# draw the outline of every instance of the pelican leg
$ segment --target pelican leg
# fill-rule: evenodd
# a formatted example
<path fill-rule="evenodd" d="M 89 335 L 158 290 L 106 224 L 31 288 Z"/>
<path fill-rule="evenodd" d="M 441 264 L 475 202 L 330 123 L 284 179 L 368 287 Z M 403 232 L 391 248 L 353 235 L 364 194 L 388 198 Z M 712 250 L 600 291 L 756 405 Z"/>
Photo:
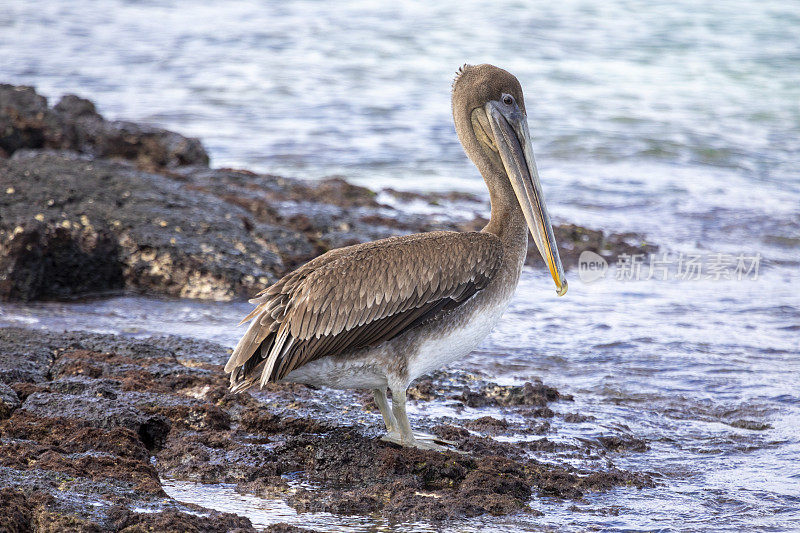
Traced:
<path fill-rule="evenodd" d="M 424 434 L 415 434 L 412 430 L 406 412 L 406 393 L 405 389 L 392 389 L 392 407 L 393 417 L 396 422 L 396 429 L 383 436 L 381 440 L 394 443 L 406 447 L 416 447 L 422 449 L 427 449 L 441 451 L 448 450 L 443 446 L 439 445 L 435 441 L 440 440 L 435 437 Z"/>
<path fill-rule="evenodd" d="M 398 426 L 388 402 L 385 389 L 373 389 L 374 399 L 382 415 L 386 428 L 389 433 L 398 432 Z"/>

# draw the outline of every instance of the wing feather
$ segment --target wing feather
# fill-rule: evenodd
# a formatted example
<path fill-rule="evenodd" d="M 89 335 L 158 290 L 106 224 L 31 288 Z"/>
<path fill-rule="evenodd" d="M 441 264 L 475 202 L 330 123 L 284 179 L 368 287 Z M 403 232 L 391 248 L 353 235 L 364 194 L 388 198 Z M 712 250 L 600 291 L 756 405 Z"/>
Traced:
<path fill-rule="evenodd" d="M 251 323 L 225 366 L 226 372 L 231 372 L 231 389 L 242 390 L 258 382 L 279 381 L 293 370 L 319 358 L 382 343 L 431 318 L 441 311 L 454 308 L 484 288 L 496 275 L 502 260 L 502 248 L 498 236 L 482 232 L 433 232 L 392 238 L 333 250 L 314 259 L 259 293 L 251 302 L 256 306 L 243 320 Z"/>

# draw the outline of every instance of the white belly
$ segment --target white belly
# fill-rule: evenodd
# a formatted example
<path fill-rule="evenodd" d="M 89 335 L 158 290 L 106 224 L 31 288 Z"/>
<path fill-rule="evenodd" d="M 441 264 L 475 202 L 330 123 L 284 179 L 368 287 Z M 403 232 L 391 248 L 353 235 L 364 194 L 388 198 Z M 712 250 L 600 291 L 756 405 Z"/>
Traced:
<path fill-rule="evenodd" d="M 314 386 L 341 389 L 363 389 L 386 388 L 388 384 L 386 373 L 386 369 L 372 358 L 368 357 L 370 351 L 365 351 L 364 355 L 356 358 L 324 357 L 308 363 L 288 374 L 282 381 L 301 383 Z"/>
<path fill-rule="evenodd" d="M 508 300 L 476 313 L 462 325 L 454 328 L 440 336 L 431 338 L 423 342 L 416 353 L 410 359 L 408 365 L 409 379 L 412 381 L 418 377 L 440 368 L 468 354 L 478 346 L 481 342 L 491 331 L 507 308 Z"/>
<path fill-rule="evenodd" d="M 314 386 L 342 389 L 364 388 L 368 389 L 407 385 L 416 378 L 446 365 L 470 353 L 490 332 L 507 308 L 511 298 L 510 294 L 508 298 L 493 305 L 473 312 L 470 316 L 460 316 L 460 323 L 452 324 L 446 320 L 431 327 L 430 337 L 423 340 L 408 354 L 391 353 L 394 348 L 392 340 L 379 346 L 342 356 L 331 356 L 320 358 L 290 372 L 282 381 L 302 383 Z M 400 376 L 393 374 L 390 368 L 397 355 L 409 357 L 407 365 L 407 375 Z"/>

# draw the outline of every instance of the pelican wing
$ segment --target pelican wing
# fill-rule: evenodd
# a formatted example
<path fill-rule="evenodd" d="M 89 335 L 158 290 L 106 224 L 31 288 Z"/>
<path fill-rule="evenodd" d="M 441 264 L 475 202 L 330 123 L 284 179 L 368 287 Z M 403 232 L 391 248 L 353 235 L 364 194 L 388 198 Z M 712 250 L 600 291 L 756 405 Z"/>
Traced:
<path fill-rule="evenodd" d="M 242 390 L 260 381 L 262 386 L 269 381 L 278 381 L 294 370 L 316 359 L 382 343 L 432 318 L 436 313 L 457 307 L 486 286 L 496 274 L 502 259 L 502 250 L 499 238 L 491 233 L 477 232 L 433 232 L 391 238 L 333 250 L 320 256 L 289 274 L 251 300 L 257 307 L 241 322 L 251 321 L 249 328 L 236 347 L 225 367 L 225 372 L 231 372 L 232 390 Z"/>

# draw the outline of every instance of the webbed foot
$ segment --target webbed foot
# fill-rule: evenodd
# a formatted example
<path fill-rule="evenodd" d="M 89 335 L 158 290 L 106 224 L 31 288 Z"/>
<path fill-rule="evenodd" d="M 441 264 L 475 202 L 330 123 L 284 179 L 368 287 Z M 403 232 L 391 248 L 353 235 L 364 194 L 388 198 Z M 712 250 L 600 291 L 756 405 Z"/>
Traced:
<path fill-rule="evenodd" d="M 396 444 L 405 447 L 415 447 L 419 449 L 432 450 L 443 452 L 444 451 L 453 451 L 459 453 L 465 453 L 448 446 L 456 446 L 454 442 L 439 438 L 435 436 L 423 433 L 413 433 L 413 439 L 403 439 L 399 432 L 392 432 L 386 434 L 381 437 L 382 441 Z"/>

